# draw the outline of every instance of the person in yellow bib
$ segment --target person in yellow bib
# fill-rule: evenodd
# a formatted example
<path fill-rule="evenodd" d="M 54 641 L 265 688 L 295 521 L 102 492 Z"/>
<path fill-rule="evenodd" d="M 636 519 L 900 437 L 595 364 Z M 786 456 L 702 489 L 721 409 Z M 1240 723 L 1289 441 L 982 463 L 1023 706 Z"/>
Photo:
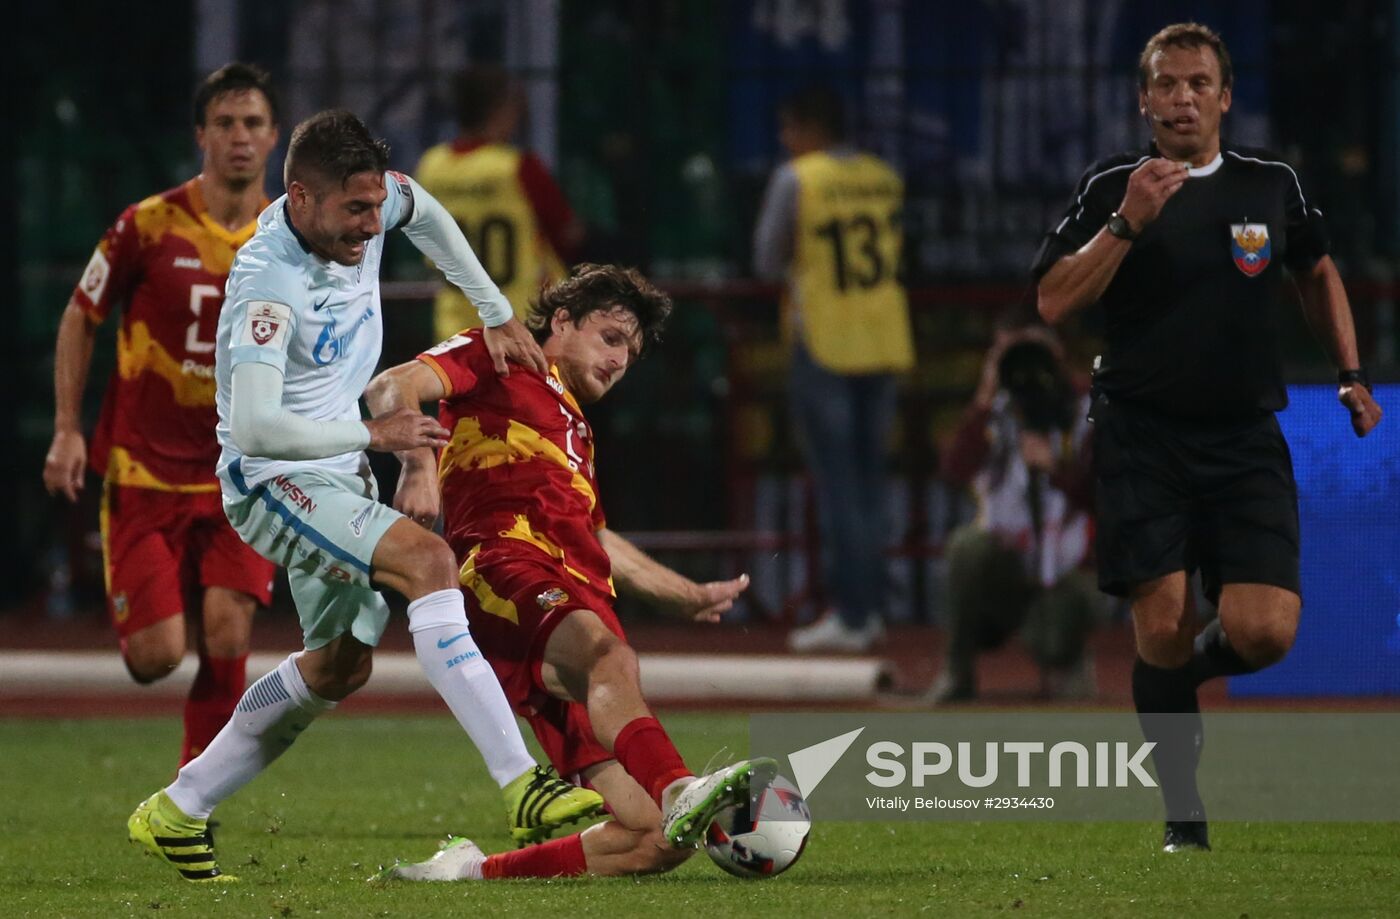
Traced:
<path fill-rule="evenodd" d="M 523 90 L 504 69 L 496 65 L 476 65 L 463 70 L 453 82 L 459 134 L 455 140 L 429 148 L 420 160 L 414 177 L 456 220 L 493 281 L 510 302 L 519 318 L 528 315 L 529 303 L 546 283 L 562 279 L 584 236 L 583 228 L 556 182 L 538 155 L 511 145 L 525 111 Z M 482 326 L 475 306 L 452 285 L 443 285 L 434 303 L 435 340 L 445 340 L 463 329 Z"/>
<path fill-rule="evenodd" d="M 789 635 L 790 650 L 863 652 L 882 637 L 885 600 L 884 552 L 889 537 L 886 463 L 896 404 L 896 375 L 913 367 L 914 353 L 905 290 L 899 278 L 903 181 L 896 172 L 877 157 L 857 151 L 846 142 L 844 108 L 840 96 L 827 87 L 810 87 L 786 99 L 779 108 L 780 139 L 791 158 L 773 174 L 765 194 L 754 236 L 754 264 L 761 278 L 784 281 L 783 332 L 790 354 L 790 403 L 797 435 L 815 484 L 821 537 L 823 584 L 832 606 L 823 617 Z"/>

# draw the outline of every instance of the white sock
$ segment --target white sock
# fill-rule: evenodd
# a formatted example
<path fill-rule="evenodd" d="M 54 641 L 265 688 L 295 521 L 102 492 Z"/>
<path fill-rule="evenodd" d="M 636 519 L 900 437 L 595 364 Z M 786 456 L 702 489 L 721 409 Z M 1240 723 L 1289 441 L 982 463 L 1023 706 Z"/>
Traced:
<path fill-rule="evenodd" d="M 462 867 L 458 875 L 459 879 L 466 880 L 484 880 L 484 868 L 485 856 L 480 856 L 467 861 Z"/>
<path fill-rule="evenodd" d="M 526 748 L 513 713 L 495 674 L 480 652 L 470 634 L 461 592 L 453 587 L 432 593 L 411 602 L 408 607 L 409 626 L 418 660 L 428 678 L 481 753 L 494 780 L 502 788 L 536 764 Z"/>
<path fill-rule="evenodd" d="M 334 708 L 336 703 L 319 698 L 307 686 L 296 665 L 297 654 L 293 654 L 247 689 L 230 720 L 203 752 L 180 770 L 176 780 L 165 789 L 172 801 L 188 816 L 206 819 L 216 805 L 239 790 L 289 748 L 303 730 L 319 715 Z"/>

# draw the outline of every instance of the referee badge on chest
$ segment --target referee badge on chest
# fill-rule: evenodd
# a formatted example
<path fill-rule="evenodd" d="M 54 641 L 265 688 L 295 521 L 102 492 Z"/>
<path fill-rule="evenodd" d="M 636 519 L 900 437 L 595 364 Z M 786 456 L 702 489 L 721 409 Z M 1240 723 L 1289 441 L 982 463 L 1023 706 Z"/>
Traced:
<path fill-rule="evenodd" d="M 1252 277 L 1262 272 L 1270 264 L 1271 254 L 1271 243 L 1268 231 L 1268 225 L 1264 223 L 1241 223 L 1230 225 L 1232 258 L 1237 267 L 1247 276 Z"/>

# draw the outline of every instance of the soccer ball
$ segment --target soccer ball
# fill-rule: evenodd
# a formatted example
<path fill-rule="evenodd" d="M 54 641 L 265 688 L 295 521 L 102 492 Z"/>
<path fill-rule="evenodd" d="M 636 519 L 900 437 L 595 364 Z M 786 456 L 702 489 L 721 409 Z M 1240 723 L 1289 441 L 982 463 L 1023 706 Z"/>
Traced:
<path fill-rule="evenodd" d="M 711 859 L 726 872 L 742 878 L 761 878 L 774 876 L 790 868 L 800 857 L 806 845 L 811 827 L 811 816 L 807 804 L 797 788 L 783 776 L 777 776 L 770 784 L 754 789 L 752 809 L 747 804 L 731 806 L 720 811 L 707 829 L 706 850 Z"/>

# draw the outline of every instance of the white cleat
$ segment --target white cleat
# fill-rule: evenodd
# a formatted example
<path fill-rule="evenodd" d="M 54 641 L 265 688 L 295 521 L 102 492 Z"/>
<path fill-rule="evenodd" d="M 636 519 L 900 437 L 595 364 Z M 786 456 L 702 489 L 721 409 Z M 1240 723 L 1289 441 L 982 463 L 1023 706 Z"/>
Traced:
<path fill-rule="evenodd" d="M 425 881 L 456 881 L 482 878 L 482 867 L 487 855 L 469 839 L 461 837 L 449 837 L 433 857 L 425 861 L 410 864 L 398 863 L 383 869 L 368 880 L 374 884 L 394 880 Z"/>
<path fill-rule="evenodd" d="M 751 788 L 767 786 L 777 774 L 777 761 L 770 758 L 762 757 L 742 761 L 694 780 L 681 790 L 668 810 L 663 823 L 663 833 L 668 842 L 676 848 L 697 848 L 715 815 L 724 808 L 749 802 Z"/>

